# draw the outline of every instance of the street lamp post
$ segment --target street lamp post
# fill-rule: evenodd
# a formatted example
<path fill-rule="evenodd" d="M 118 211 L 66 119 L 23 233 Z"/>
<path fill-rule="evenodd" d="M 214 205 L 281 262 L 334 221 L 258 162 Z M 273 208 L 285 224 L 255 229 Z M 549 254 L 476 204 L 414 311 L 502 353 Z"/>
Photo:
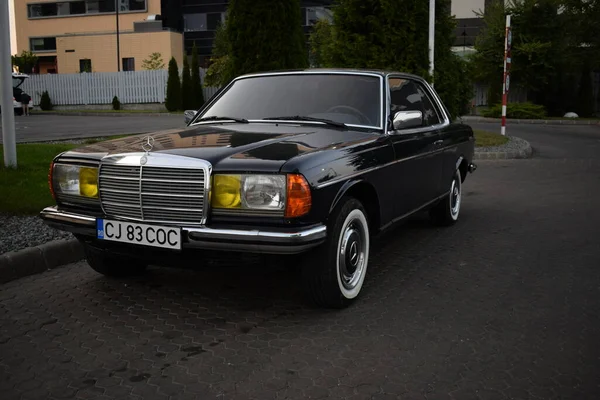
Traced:
<path fill-rule="evenodd" d="M 6 167 L 17 167 L 16 141 L 15 132 L 15 125 L 13 105 L 12 82 L 12 69 L 10 39 L 9 3 L 3 0 L 0 4 L 0 88 L 1 95 L 0 100 L 2 111 L 1 115 L 2 119 L 2 129 L 3 147 L 4 163 Z"/>
<path fill-rule="evenodd" d="M 434 55 L 435 33 L 435 0 L 430 0 L 429 3 L 429 63 L 430 61 L 429 71 L 432 81 L 432 87 L 433 85 L 434 63 Z"/>
<path fill-rule="evenodd" d="M 120 56 L 120 46 L 119 25 L 119 18 L 120 0 L 115 0 L 116 30 L 116 36 L 117 58 L 117 70 L 119 73 L 121 69 Z"/>

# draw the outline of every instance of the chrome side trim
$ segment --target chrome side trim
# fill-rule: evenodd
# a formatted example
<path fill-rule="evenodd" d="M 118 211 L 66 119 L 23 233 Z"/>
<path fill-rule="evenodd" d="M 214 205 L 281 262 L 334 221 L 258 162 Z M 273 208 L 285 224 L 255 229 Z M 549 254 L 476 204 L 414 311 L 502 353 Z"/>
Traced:
<path fill-rule="evenodd" d="M 436 153 L 445 151 L 450 148 L 454 148 L 458 145 L 453 145 L 447 146 L 425 153 L 415 155 L 398 160 L 395 160 L 385 164 L 369 168 L 349 175 L 345 175 L 331 180 L 315 186 L 316 190 L 322 188 L 338 183 L 354 177 L 358 176 L 375 171 L 392 165 L 403 162 L 418 158 L 425 157 Z"/>

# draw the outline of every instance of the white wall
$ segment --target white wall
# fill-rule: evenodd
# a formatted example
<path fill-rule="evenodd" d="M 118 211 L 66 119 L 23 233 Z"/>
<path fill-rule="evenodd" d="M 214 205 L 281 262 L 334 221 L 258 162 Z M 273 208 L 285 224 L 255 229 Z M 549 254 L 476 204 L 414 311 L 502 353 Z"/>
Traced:
<path fill-rule="evenodd" d="M 452 0 L 451 11 L 453 15 L 457 18 L 477 18 L 473 11 L 484 11 L 485 5 L 485 0 Z"/>

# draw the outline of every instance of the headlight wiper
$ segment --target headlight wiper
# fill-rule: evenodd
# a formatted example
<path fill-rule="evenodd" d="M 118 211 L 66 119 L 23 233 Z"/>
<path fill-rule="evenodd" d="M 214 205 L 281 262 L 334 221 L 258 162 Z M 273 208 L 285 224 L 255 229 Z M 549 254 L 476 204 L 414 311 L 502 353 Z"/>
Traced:
<path fill-rule="evenodd" d="M 308 121 L 321 122 L 333 126 L 344 128 L 348 126 L 344 123 L 335 121 L 327 119 L 311 117 L 305 116 L 297 115 L 295 116 L 285 116 L 273 117 L 263 118 L 263 120 L 289 120 Z"/>
<path fill-rule="evenodd" d="M 248 119 L 241 118 L 222 116 L 212 116 L 208 117 L 205 117 L 201 118 L 194 122 L 207 121 L 231 120 L 240 123 L 249 123 Z"/>

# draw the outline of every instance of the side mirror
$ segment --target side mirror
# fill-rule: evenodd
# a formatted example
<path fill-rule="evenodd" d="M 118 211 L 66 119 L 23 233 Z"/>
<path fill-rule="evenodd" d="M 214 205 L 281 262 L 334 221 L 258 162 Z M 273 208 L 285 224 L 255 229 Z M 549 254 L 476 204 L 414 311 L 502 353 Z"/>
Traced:
<path fill-rule="evenodd" d="M 184 120 L 186 125 L 196 116 L 197 112 L 196 110 L 185 110 L 184 113 Z"/>
<path fill-rule="evenodd" d="M 393 122 L 393 129 L 398 130 L 421 127 L 423 122 L 423 116 L 421 111 L 399 111 L 394 115 Z"/>

